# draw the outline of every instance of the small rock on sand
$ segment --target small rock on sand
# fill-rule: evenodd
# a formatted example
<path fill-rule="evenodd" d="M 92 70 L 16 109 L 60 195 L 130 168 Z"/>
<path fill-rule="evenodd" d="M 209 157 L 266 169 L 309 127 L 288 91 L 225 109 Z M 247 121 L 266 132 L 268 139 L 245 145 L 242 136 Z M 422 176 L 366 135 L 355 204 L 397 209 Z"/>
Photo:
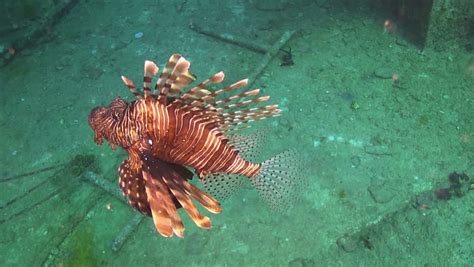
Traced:
<path fill-rule="evenodd" d="M 377 203 L 383 204 L 386 203 L 390 202 L 395 196 L 395 190 L 390 186 L 386 183 L 382 183 L 376 182 L 377 183 L 372 183 L 368 188 L 369 193 L 373 200 Z"/>
<path fill-rule="evenodd" d="M 386 79 L 391 79 L 394 73 L 396 73 L 393 69 L 384 67 L 382 67 L 374 70 L 374 74 L 377 78 Z"/>
<path fill-rule="evenodd" d="M 357 248 L 357 243 L 355 239 L 353 238 L 345 235 L 337 239 L 336 243 L 338 246 L 340 248 L 346 252 L 352 252 L 356 250 Z"/>

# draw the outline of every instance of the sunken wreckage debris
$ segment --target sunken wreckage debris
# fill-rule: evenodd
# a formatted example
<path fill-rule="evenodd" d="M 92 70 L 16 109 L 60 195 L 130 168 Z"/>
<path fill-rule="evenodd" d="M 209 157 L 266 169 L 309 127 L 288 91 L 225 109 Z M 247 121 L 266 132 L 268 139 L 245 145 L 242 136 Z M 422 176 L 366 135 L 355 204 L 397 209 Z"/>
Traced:
<path fill-rule="evenodd" d="M 396 207 L 390 211 L 376 217 L 372 220 L 368 220 L 362 225 L 356 225 L 353 229 L 349 230 L 344 234 L 337 238 L 336 243 L 339 248 L 348 253 L 361 249 L 374 250 L 379 245 L 384 243 L 383 238 L 384 234 L 392 232 L 409 231 L 407 232 L 419 233 L 425 231 L 429 231 L 431 220 L 435 216 L 432 209 L 439 208 L 439 209 L 447 207 L 442 203 L 451 200 L 454 195 L 458 199 L 465 197 L 470 192 L 474 191 L 474 182 L 466 173 L 458 173 L 454 171 L 448 175 L 448 179 L 449 186 L 434 187 L 428 190 L 421 192 L 402 202 Z M 376 203 L 382 203 L 377 201 L 374 199 Z"/>
<path fill-rule="evenodd" d="M 84 170 L 92 167 L 94 160 L 94 156 L 88 155 L 77 155 L 68 162 L 56 164 L 24 173 L 4 178 L 0 178 L 0 183 L 11 183 L 26 179 L 31 179 L 33 185 L 24 191 L 8 200 L 0 206 L 0 210 L 2 211 L 2 217 L 0 217 L 0 224 L 6 223 L 17 218 L 29 213 L 32 210 L 67 190 L 71 190 L 71 184 L 64 181 L 65 177 L 80 177 Z M 38 182 L 34 179 L 30 178 L 45 173 L 47 173 L 54 170 L 54 172 L 45 178 L 40 178 Z"/>
<path fill-rule="evenodd" d="M 12 62 L 14 58 L 16 58 L 19 53 L 32 48 L 39 43 L 41 39 L 48 35 L 53 27 L 63 20 L 80 1 L 78 0 L 67 0 L 65 1 L 50 1 L 54 3 L 54 7 L 40 19 L 36 22 L 24 27 L 24 33 L 21 34 L 21 37 L 14 39 L 9 45 L 9 49 L 0 49 L 0 67 L 3 67 Z M 4 36 L 8 36 L 8 32 L 4 32 L 0 33 Z M 15 29 L 11 29 L 13 32 Z"/>
<path fill-rule="evenodd" d="M 118 252 L 135 231 L 141 223 L 146 216 L 140 213 L 135 213 L 126 225 L 120 230 L 118 235 L 114 238 L 111 244 L 111 247 L 114 252 Z M 96 173 L 91 171 L 84 172 L 83 178 L 89 182 L 95 185 L 108 193 L 126 204 L 128 204 L 126 200 L 123 196 L 119 188 L 113 183 L 105 179 Z"/>
<path fill-rule="evenodd" d="M 280 66 L 290 66 L 294 64 L 291 48 L 287 50 L 282 49 L 291 39 L 295 35 L 296 31 L 285 31 L 280 38 L 271 46 L 261 45 L 250 40 L 226 33 L 222 34 L 210 29 L 206 29 L 194 23 L 190 23 L 189 28 L 196 32 L 213 38 L 220 41 L 228 43 L 259 53 L 264 54 L 264 56 L 261 61 L 252 72 L 248 79 L 248 84 L 249 86 L 253 85 L 258 78 L 271 61 L 271 60 L 277 56 L 279 52 L 283 53 Z"/>

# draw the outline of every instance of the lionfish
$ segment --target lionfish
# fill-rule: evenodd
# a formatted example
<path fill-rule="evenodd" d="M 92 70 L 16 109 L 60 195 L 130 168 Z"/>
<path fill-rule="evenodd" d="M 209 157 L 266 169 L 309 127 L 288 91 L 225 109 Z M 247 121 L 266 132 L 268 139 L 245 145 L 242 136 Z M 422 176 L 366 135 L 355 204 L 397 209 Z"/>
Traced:
<path fill-rule="evenodd" d="M 158 232 L 165 237 L 177 236 L 183 237 L 185 228 L 177 210 L 182 207 L 197 226 L 207 229 L 211 227 L 211 220 L 200 213 L 193 200 L 197 202 L 210 212 L 216 214 L 221 212 L 221 206 L 216 197 L 225 198 L 242 186 L 244 180 L 249 180 L 271 207 L 278 209 L 286 209 L 298 195 L 296 188 L 301 184 L 301 165 L 296 152 L 289 150 L 259 164 L 251 160 L 263 138 L 259 132 L 248 135 L 235 134 L 239 129 L 248 127 L 247 123 L 277 116 L 280 112 L 277 105 L 254 105 L 268 100 L 270 96 L 259 96 L 260 89 L 249 90 L 226 97 L 227 93 L 246 86 L 249 80 L 245 79 L 211 92 L 208 85 L 221 83 L 225 77 L 222 71 L 184 92 L 183 88 L 192 83 L 196 78 L 189 70 L 190 62 L 178 54 L 173 54 L 165 66 L 157 81 L 153 92 L 150 86 L 159 69 L 153 61 L 144 61 L 143 93 L 138 92 L 133 82 L 124 76 L 120 77 L 137 99 L 129 103 L 118 97 L 107 106 L 96 107 L 90 113 L 88 121 L 95 134 L 95 142 L 100 145 L 106 139 L 114 151 L 118 145 L 128 152 L 128 158 L 123 161 L 118 169 L 120 188 L 130 205 L 145 215 L 151 216 Z M 195 173 L 205 187 L 203 191 L 190 181 Z"/>

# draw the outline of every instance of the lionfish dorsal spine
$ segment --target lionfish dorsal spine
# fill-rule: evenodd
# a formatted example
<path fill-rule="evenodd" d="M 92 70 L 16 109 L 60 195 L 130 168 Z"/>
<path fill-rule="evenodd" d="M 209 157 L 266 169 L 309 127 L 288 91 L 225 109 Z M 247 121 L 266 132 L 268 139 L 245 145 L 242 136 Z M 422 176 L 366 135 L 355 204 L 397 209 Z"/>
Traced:
<path fill-rule="evenodd" d="M 136 91 L 136 88 L 134 84 L 131 80 L 124 76 L 121 76 L 121 78 L 122 80 L 129 89 L 131 93 L 135 95 L 135 97 L 139 99 L 142 98 L 142 97 L 138 91 Z"/>
<path fill-rule="evenodd" d="M 268 105 L 259 107 L 245 108 L 249 105 L 268 101 L 270 96 L 258 96 L 260 93 L 260 89 L 253 89 L 228 97 L 219 99 L 219 96 L 226 92 L 230 92 L 248 85 L 248 79 L 244 79 L 227 86 L 221 88 L 212 92 L 206 89 L 211 84 L 217 84 L 222 82 L 225 76 L 224 72 L 220 71 L 180 95 L 183 88 L 195 80 L 195 76 L 189 72 L 190 62 L 178 54 L 173 54 L 168 61 L 156 83 L 154 92 L 152 93 L 150 86 L 153 79 L 158 73 L 159 69 L 155 63 L 149 60 L 145 61 L 144 69 L 143 88 L 143 96 L 137 91 L 135 86 L 132 81 L 122 75 L 122 79 L 129 89 L 138 99 L 145 98 L 152 96 L 158 100 L 162 104 L 167 105 L 167 96 L 180 96 L 177 100 L 192 108 L 193 111 L 201 113 L 202 116 L 212 122 L 217 123 L 222 130 L 230 132 L 242 128 L 243 124 L 268 118 L 278 116 L 281 110 L 277 109 L 278 105 Z"/>
<path fill-rule="evenodd" d="M 223 103 L 227 103 L 237 99 L 242 98 L 249 96 L 255 96 L 259 94 L 260 93 L 260 89 L 253 89 L 239 94 L 216 101 L 214 105 L 218 105 Z"/>
<path fill-rule="evenodd" d="M 156 84 L 155 88 L 155 92 L 158 93 L 158 101 L 163 104 L 167 104 L 167 98 L 168 94 L 171 89 L 173 84 L 177 79 L 179 77 L 183 74 L 187 73 L 190 66 L 190 62 L 185 59 L 185 58 L 178 54 L 173 54 L 170 58 L 159 78 Z"/>
<path fill-rule="evenodd" d="M 223 71 L 220 71 L 207 79 L 196 86 L 192 88 L 187 92 L 183 94 L 180 98 L 181 100 L 185 101 L 188 99 L 202 99 L 207 96 L 211 94 L 206 88 L 207 88 L 207 86 L 213 83 L 221 83 L 224 79 L 225 75 Z"/>
<path fill-rule="evenodd" d="M 151 80 L 152 82 L 153 77 L 155 77 L 159 70 L 158 66 L 153 62 L 148 60 L 146 60 L 144 66 L 143 88 L 145 99 L 153 95 L 150 88 Z"/>
<path fill-rule="evenodd" d="M 193 101 L 189 104 L 194 107 L 203 107 L 206 109 L 215 110 L 215 100 L 217 96 L 221 93 L 230 91 L 244 86 L 248 84 L 248 79 L 244 79 L 240 81 L 230 85 L 222 88 L 210 93 L 205 89 L 201 89 L 207 85 L 214 81 L 220 83 L 224 79 L 224 74 L 222 71 L 222 80 L 218 81 L 221 71 L 199 85 L 193 88 L 188 92 L 180 97 L 180 100 L 185 101 L 191 100 Z M 199 91 L 203 92 L 205 93 L 198 94 Z"/>
<path fill-rule="evenodd" d="M 248 79 L 244 79 L 230 85 L 217 90 L 213 92 L 209 95 L 202 98 L 201 97 L 202 102 L 206 102 L 208 107 L 211 106 L 215 106 L 215 100 L 219 94 L 224 93 L 222 92 L 227 92 L 246 86 L 248 83 Z"/>

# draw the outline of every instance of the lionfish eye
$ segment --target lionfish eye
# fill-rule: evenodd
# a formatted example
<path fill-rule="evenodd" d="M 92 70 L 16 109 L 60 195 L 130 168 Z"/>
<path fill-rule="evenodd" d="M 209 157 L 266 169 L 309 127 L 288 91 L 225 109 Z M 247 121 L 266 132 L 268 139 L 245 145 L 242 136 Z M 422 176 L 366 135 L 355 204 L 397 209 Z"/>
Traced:
<path fill-rule="evenodd" d="M 118 113 L 114 113 L 113 112 L 112 117 L 115 122 L 118 122 L 120 118 Z"/>

